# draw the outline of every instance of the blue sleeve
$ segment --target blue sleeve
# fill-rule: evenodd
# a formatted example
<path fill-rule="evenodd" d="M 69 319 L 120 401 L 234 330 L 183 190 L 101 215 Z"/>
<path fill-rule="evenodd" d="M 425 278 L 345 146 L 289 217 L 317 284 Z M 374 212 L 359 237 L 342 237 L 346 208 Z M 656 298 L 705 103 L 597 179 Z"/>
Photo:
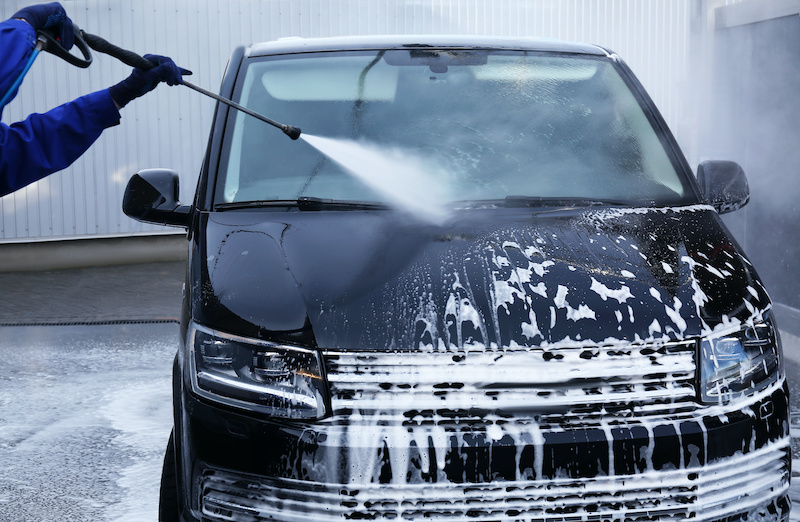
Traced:
<path fill-rule="evenodd" d="M 32 114 L 22 122 L 7 125 L 0 122 L 0 197 L 8 194 L 70 165 L 83 154 L 100 135 L 104 129 L 119 124 L 120 114 L 107 89 L 80 98 L 55 108 L 44 114 Z M 35 44 L 35 32 L 26 22 L 18 20 L 8 20 L 0 24 L 0 98 L 13 83 L 24 67 Z"/>
<path fill-rule="evenodd" d="M 70 165 L 82 155 L 100 135 L 104 129 L 119 124 L 120 114 L 107 89 L 81 97 L 42 114 L 32 114 L 24 121 L 10 125 L 0 124 L 0 196 L 8 194 Z"/>
<path fill-rule="evenodd" d="M 15 81 L 25 66 L 36 42 L 36 34 L 32 27 L 26 22 L 21 20 L 6 20 L 0 24 L 0 70 L 0 97 L 2 97 Z M 0 107 L 0 114 L 3 108 Z"/>

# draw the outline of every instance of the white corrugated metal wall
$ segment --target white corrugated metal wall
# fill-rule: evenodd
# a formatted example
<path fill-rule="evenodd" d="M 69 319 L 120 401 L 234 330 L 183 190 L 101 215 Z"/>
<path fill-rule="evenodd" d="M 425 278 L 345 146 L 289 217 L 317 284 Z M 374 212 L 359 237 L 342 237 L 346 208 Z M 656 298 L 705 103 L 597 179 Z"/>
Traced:
<path fill-rule="evenodd" d="M 216 91 L 230 51 L 237 45 L 289 36 L 309 37 L 366 34 L 461 34 L 551 37 L 599 44 L 618 52 L 642 80 L 681 142 L 690 146 L 693 121 L 686 85 L 689 76 L 692 35 L 703 2 L 699 0 L 136 0 L 61 0 L 69 15 L 80 28 L 142 54 L 150 52 L 172 56 L 177 63 L 194 71 L 193 83 Z M 93 236 L 120 236 L 165 231 L 164 227 L 145 226 L 124 216 L 119 207 L 128 177 L 140 168 L 169 167 L 181 173 L 183 201 L 191 200 L 209 129 L 214 102 L 186 88 L 164 86 L 122 109 L 122 124 L 106 131 L 92 148 L 70 168 L 0 199 L 0 241 L 11 241 Z M 9 123 L 113 84 L 127 76 L 129 69 L 108 56 L 96 55 L 94 64 L 88 69 L 77 69 L 48 54 L 42 54 L 29 73 L 16 99 L 4 109 L 3 121 Z M 4 20 L 31 1 L 5 0 L 0 7 Z"/>

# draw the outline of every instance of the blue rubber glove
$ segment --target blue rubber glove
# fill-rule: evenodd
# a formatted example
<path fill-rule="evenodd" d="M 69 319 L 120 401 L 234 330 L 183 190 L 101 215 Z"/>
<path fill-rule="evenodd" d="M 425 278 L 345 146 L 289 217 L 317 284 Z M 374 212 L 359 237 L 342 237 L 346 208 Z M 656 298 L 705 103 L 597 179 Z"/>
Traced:
<path fill-rule="evenodd" d="M 108 89 L 113 99 L 119 107 L 123 107 L 132 100 L 141 96 L 152 90 L 161 82 L 165 82 L 169 85 L 177 85 L 182 83 L 182 75 L 191 73 L 190 71 L 180 68 L 168 57 L 147 54 L 144 58 L 158 65 L 150 70 L 135 68 L 130 76 L 121 82 Z"/>
<path fill-rule="evenodd" d="M 44 30 L 49 30 L 54 32 L 58 41 L 63 48 L 67 50 L 71 49 L 74 43 L 74 33 L 73 24 L 61 4 L 57 2 L 34 5 L 21 9 L 11 17 L 17 19 L 22 19 L 32 26 L 35 31 Z"/>

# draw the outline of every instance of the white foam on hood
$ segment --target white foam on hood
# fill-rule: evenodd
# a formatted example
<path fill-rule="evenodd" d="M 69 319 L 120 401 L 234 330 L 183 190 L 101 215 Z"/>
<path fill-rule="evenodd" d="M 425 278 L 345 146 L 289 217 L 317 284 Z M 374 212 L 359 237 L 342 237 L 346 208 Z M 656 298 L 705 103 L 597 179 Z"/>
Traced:
<path fill-rule="evenodd" d="M 633 297 L 633 296 L 628 286 L 622 285 L 619 289 L 613 290 L 609 288 L 592 277 L 591 280 L 592 281 L 590 289 L 599 295 L 603 301 L 610 299 L 615 299 L 621 304 Z"/>
<path fill-rule="evenodd" d="M 567 300 L 567 296 L 569 292 L 568 288 L 562 285 L 558 285 L 557 293 L 553 301 L 557 308 L 567 310 L 567 319 L 574 321 L 577 321 L 581 319 L 596 319 L 596 313 L 585 304 L 579 304 L 577 308 L 574 308 Z"/>

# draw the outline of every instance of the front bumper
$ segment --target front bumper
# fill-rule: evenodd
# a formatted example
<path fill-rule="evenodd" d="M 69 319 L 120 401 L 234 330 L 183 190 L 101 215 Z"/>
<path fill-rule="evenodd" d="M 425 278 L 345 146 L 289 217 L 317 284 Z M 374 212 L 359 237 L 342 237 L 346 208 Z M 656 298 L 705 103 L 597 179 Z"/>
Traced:
<path fill-rule="evenodd" d="M 791 461 L 786 386 L 784 382 L 741 410 L 684 420 L 620 425 L 598 430 L 538 430 L 529 424 L 527 436 L 517 424 L 518 436 L 493 438 L 473 426 L 442 438 L 435 426 L 406 428 L 388 438 L 388 427 L 340 426 L 333 424 L 305 426 L 266 423 L 224 411 L 185 395 L 182 456 L 191 514 L 203 521 L 397 520 L 498 521 L 524 520 L 549 522 L 582 521 L 695 520 L 699 521 L 788 520 L 790 504 L 788 494 Z M 357 442 L 378 439 L 385 445 L 364 447 Z M 371 470 L 365 474 L 353 474 L 352 469 Z M 409 470 L 400 476 L 392 468 Z"/>
<path fill-rule="evenodd" d="M 274 480 L 205 468 L 199 479 L 202 513 L 211 520 L 259 521 L 264 520 L 306 520 L 323 521 L 346 520 L 378 520 L 517 521 L 611 521 L 694 520 L 698 521 L 783 520 L 788 518 L 787 478 L 788 448 L 779 442 L 755 452 L 724 460 L 700 469 L 662 471 L 644 474 L 594 478 L 585 480 L 565 479 L 464 484 L 391 484 L 350 485 L 314 483 L 290 479 Z"/>
<path fill-rule="evenodd" d="M 333 415 L 322 421 L 307 423 L 281 422 L 229 410 L 196 398 L 184 384 L 175 387 L 181 401 L 177 419 L 185 513 L 205 521 L 445 520 L 450 521 L 697 521 L 788 520 L 788 491 L 791 468 L 787 386 L 784 379 L 754 397 L 728 405 L 698 405 L 694 385 L 694 344 L 682 342 L 631 349 L 600 348 L 587 355 L 585 349 L 559 348 L 559 367 L 543 360 L 544 373 L 527 370 L 530 354 L 419 354 L 347 353 L 327 354 L 327 376 L 332 392 Z M 441 382 L 456 375 L 459 382 Z M 582 363 L 590 354 L 594 364 Z"/>

